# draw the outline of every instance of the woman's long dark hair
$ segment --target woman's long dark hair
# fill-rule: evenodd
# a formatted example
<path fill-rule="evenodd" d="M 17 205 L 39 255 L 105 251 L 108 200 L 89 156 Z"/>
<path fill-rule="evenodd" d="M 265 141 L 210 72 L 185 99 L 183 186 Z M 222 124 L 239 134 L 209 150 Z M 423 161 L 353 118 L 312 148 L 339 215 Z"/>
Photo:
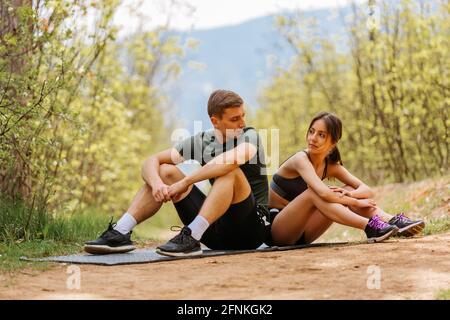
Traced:
<path fill-rule="evenodd" d="M 313 124 L 318 120 L 324 120 L 327 130 L 331 137 L 333 143 L 337 143 L 341 139 L 342 133 L 342 123 L 340 119 L 334 114 L 329 112 L 320 112 L 313 118 L 308 128 L 307 135 Z M 340 153 L 336 145 L 333 150 L 327 157 L 331 161 L 335 163 L 343 164 Z"/>

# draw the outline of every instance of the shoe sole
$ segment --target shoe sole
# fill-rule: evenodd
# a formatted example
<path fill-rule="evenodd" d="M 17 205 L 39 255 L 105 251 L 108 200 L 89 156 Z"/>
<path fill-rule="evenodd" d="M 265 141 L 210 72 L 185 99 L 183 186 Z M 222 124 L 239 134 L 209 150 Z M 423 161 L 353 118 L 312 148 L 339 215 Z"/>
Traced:
<path fill-rule="evenodd" d="M 84 251 L 88 253 L 95 254 L 106 254 L 123 253 L 131 251 L 136 249 L 137 248 L 133 245 L 123 246 L 117 247 L 113 247 L 102 245 L 85 245 L 84 247 Z"/>
<path fill-rule="evenodd" d="M 161 249 L 156 249 L 156 253 L 157 253 L 161 255 L 175 257 L 183 257 L 194 256 L 198 256 L 203 254 L 203 252 L 202 250 L 189 252 L 188 253 L 182 252 L 170 252 L 159 250 Z"/>
<path fill-rule="evenodd" d="M 397 236 L 406 237 L 411 237 L 418 234 L 424 229 L 425 225 L 424 221 L 418 221 L 417 223 L 403 228 L 398 231 Z"/>
<path fill-rule="evenodd" d="M 366 239 L 368 243 L 372 243 L 381 242 L 394 235 L 398 233 L 399 229 L 398 228 L 394 228 L 396 229 L 393 229 L 389 232 L 379 237 Z"/>

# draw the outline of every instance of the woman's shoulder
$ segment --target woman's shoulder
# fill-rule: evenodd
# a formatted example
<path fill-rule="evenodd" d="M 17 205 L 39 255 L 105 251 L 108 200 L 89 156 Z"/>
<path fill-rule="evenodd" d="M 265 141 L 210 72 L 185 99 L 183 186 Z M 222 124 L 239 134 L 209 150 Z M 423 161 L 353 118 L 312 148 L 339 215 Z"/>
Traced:
<path fill-rule="evenodd" d="M 300 150 L 293 154 L 292 156 L 289 160 L 297 161 L 299 160 L 301 161 L 305 159 L 308 160 L 309 158 L 307 151 L 308 150 Z"/>
<path fill-rule="evenodd" d="M 302 163 L 309 162 L 309 158 L 306 150 L 302 150 L 298 151 L 289 158 L 286 162 L 287 165 L 291 167 L 295 167 L 302 164 Z"/>
<path fill-rule="evenodd" d="M 296 167 L 297 167 L 300 162 L 304 161 L 303 156 L 306 160 L 307 159 L 307 155 L 301 150 L 302 151 L 298 151 L 290 156 L 286 160 L 282 162 L 279 166 L 278 172 L 287 173 L 297 171 Z"/>
<path fill-rule="evenodd" d="M 344 169 L 345 169 L 343 165 L 337 162 L 329 161 L 328 160 L 327 169 L 327 176 L 334 176 L 335 174 L 336 173 Z"/>

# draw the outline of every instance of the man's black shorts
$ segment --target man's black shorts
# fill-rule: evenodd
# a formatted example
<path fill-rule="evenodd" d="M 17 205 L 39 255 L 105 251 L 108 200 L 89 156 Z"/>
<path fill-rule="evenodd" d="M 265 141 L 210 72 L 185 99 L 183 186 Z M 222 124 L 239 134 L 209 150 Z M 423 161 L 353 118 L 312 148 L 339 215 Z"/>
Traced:
<path fill-rule="evenodd" d="M 211 224 L 201 238 L 201 242 L 211 249 L 219 250 L 232 249 L 254 249 L 260 246 L 264 241 L 266 229 L 263 220 L 257 210 L 257 205 L 253 193 L 250 193 L 249 197 L 241 202 L 231 205 L 227 211 L 218 220 Z M 182 200 L 174 204 L 179 216 L 185 226 L 193 221 L 200 211 L 202 205 L 207 197 L 194 185 L 190 193 Z"/>

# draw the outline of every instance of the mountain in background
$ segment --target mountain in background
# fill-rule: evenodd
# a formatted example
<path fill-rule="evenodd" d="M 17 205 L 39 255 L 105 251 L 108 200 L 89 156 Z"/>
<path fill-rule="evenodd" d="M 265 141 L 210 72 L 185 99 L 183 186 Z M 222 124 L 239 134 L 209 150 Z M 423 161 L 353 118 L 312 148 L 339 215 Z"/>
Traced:
<path fill-rule="evenodd" d="M 262 88 L 269 83 L 275 72 L 276 66 L 288 67 L 294 53 L 275 27 L 275 14 L 264 17 L 253 19 L 237 25 L 190 32 L 178 34 L 184 39 L 191 38 L 196 39 L 199 43 L 197 49 L 188 53 L 182 65 L 182 71 L 175 83 L 167 91 L 174 106 L 178 127 L 183 127 L 193 133 L 193 121 L 202 121 L 203 130 L 211 127 L 207 111 L 207 101 L 211 92 L 216 89 L 228 89 L 239 93 L 251 109 L 258 108 L 258 96 Z M 317 22 L 317 28 L 321 34 L 329 37 L 343 35 L 345 31 L 343 19 L 350 11 L 350 7 L 339 8 L 339 15 L 336 9 L 326 9 L 307 11 L 302 11 L 305 19 L 315 18 Z M 193 64 L 203 66 L 200 68 L 191 68 Z"/>

